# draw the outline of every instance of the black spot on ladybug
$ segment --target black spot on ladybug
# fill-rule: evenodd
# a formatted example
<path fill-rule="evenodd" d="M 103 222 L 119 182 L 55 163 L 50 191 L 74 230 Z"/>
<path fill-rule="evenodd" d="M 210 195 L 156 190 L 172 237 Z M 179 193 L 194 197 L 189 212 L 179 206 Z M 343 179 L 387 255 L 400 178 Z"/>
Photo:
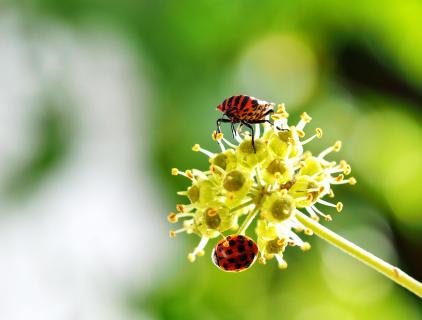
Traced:
<path fill-rule="evenodd" d="M 251 247 L 253 246 L 253 241 L 251 240 L 248 241 L 248 246 Z"/>
<path fill-rule="evenodd" d="M 226 251 L 227 255 L 230 255 L 234 252 L 230 249 L 229 249 Z"/>
<path fill-rule="evenodd" d="M 228 264 L 224 263 L 223 266 L 223 268 L 227 270 L 228 268 Z"/>
<path fill-rule="evenodd" d="M 230 240 L 229 243 L 230 246 L 235 246 L 235 241 L 234 240 Z"/>
<path fill-rule="evenodd" d="M 237 262 L 236 261 L 236 259 L 234 258 L 228 258 L 228 262 L 233 263 Z"/>
<path fill-rule="evenodd" d="M 244 261 L 247 260 L 247 254 L 242 254 L 244 255 L 240 256 L 240 260 Z"/>
<path fill-rule="evenodd" d="M 235 263 L 235 268 L 238 269 L 239 269 L 243 266 L 241 264 L 237 263 L 236 265 Z"/>
<path fill-rule="evenodd" d="M 245 251 L 245 247 L 243 245 L 239 245 L 238 247 L 238 251 L 240 252 L 244 252 Z"/>

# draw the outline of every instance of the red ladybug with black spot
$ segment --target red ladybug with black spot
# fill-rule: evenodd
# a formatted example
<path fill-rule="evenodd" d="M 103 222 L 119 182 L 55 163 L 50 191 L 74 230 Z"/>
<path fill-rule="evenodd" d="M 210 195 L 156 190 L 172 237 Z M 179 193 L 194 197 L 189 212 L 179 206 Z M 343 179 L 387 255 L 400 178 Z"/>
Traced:
<path fill-rule="evenodd" d="M 252 124 L 263 123 L 267 122 L 272 124 L 269 120 L 265 119 L 266 116 L 274 112 L 275 104 L 245 95 L 238 95 L 225 99 L 222 103 L 218 105 L 217 109 L 223 113 L 223 116 L 217 120 L 217 132 L 221 132 L 221 123 L 231 123 L 231 128 L 233 136 L 235 135 L 234 123 L 240 123 L 240 126 L 244 125 L 251 130 L 252 142 L 253 147 L 255 151 L 254 140 L 254 129 Z"/>
<path fill-rule="evenodd" d="M 238 272 L 243 271 L 250 267 L 255 262 L 258 255 L 258 246 L 253 240 L 246 236 L 242 235 L 231 235 L 226 238 L 219 241 L 214 249 L 212 253 L 212 260 L 216 266 L 224 271 L 231 272 Z"/>

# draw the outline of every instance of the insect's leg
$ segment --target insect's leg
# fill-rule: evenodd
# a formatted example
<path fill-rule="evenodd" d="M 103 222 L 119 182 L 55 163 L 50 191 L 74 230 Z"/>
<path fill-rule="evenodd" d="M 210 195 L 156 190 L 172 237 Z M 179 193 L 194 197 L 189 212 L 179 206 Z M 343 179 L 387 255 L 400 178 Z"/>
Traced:
<path fill-rule="evenodd" d="M 235 137 L 235 133 L 234 122 L 231 122 L 231 130 L 233 138 Z"/>
<path fill-rule="evenodd" d="M 240 122 L 240 123 L 236 131 L 237 135 L 241 136 L 240 135 L 239 132 L 241 128 L 243 125 L 244 124 Z"/>
<path fill-rule="evenodd" d="M 264 113 L 263 117 L 264 117 L 272 113 L 274 113 L 274 111 L 275 110 L 271 109 L 269 110 L 265 113 Z"/>
<path fill-rule="evenodd" d="M 256 153 L 256 151 L 254 143 L 254 129 L 252 125 L 248 122 L 244 121 L 240 122 L 251 130 L 252 140 L 252 146 L 254 150 L 254 153 Z"/>
<path fill-rule="evenodd" d="M 221 131 L 221 123 L 227 123 L 232 121 L 228 119 L 224 119 L 223 117 L 221 118 L 216 121 L 217 127 L 217 132 L 220 133 Z"/>

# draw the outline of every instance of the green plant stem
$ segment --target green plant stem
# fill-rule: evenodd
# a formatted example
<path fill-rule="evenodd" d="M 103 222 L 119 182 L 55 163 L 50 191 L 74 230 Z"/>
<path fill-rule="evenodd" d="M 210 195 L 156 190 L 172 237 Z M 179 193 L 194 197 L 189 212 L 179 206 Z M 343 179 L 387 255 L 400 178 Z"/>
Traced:
<path fill-rule="evenodd" d="M 248 206 L 254 203 L 254 202 L 253 198 L 252 200 L 250 200 L 234 208 L 230 209 L 230 213 L 232 213 L 243 208 Z"/>
<path fill-rule="evenodd" d="M 342 237 L 331 231 L 318 223 L 299 211 L 296 211 L 296 217 L 298 221 L 311 230 L 319 237 L 333 245 L 374 269 L 397 283 L 412 292 L 419 297 L 422 298 L 422 283 L 413 278 L 398 268 L 386 262 Z"/>
<path fill-rule="evenodd" d="M 250 224 L 253 220 L 257 214 L 259 210 L 258 208 L 254 208 L 254 210 L 251 210 L 243 222 L 241 226 L 238 231 L 238 234 L 243 235 L 245 234 L 245 232 Z"/>

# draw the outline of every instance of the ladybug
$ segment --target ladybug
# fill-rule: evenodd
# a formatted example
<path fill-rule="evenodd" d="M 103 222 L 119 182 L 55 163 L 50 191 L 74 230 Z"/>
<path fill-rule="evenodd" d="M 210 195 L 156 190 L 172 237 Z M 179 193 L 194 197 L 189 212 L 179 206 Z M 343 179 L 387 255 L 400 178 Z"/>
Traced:
<path fill-rule="evenodd" d="M 215 247 L 212 253 L 212 258 L 213 262 L 216 266 L 224 271 L 231 272 L 238 272 L 243 271 L 250 267 L 256 260 L 258 253 L 258 246 L 253 240 L 246 236 L 242 235 L 230 235 L 224 239 L 220 240 Z"/>
<path fill-rule="evenodd" d="M 253 97 L 245 95 L 238 95 L 225 99 L 222 103 L 217 106 L 218 110 L 223 113 L 223 116 L 217 120 L 217 132 L 221 132 L 221 123 L 231 123 L 231 130 L 234 137 L 235 133 L 234 124 L 238 123 L 247 127 L 251 130 L 252 140 L 252 145 L 255 152 L 256 152 L 254 144 L 254 129 L 252 124 L 263 123 L 267 122 L 272 124 L 269 120 L 265 119 L 266 116 L 274 112 L 275 104 L 257 99 Z M 225 115 L 228 118 L 224 118 Z"/>

